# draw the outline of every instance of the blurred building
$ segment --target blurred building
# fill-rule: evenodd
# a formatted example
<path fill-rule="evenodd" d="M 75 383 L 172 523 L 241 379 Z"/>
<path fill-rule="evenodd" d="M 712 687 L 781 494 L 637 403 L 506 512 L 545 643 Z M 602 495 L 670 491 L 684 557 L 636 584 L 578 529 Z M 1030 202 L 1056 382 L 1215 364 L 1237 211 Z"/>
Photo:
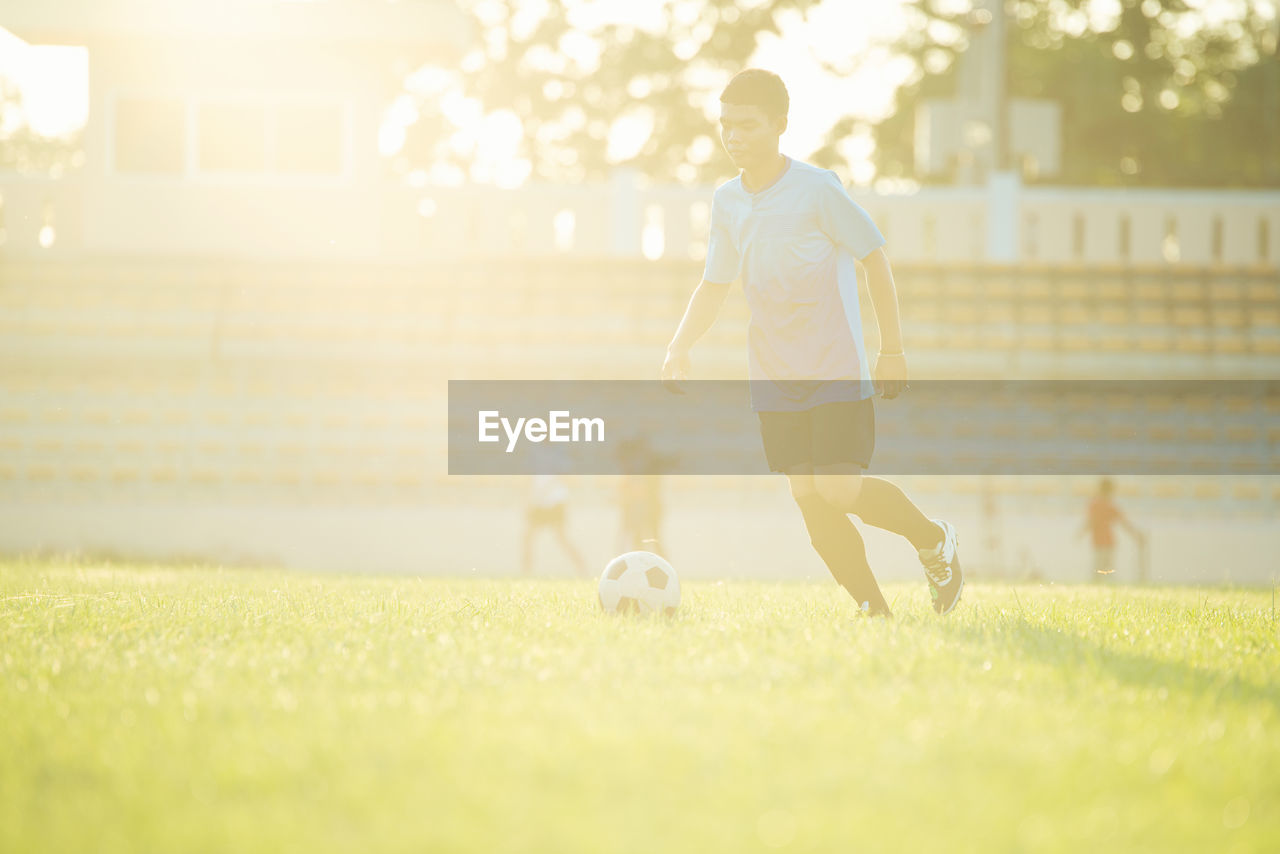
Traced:
<path fill-rule="evenodd" d="M 70 255 L 414 263 L 454 258 L 509 256 L 690 260 L 703 256 L 711 187 L 653 186 L 621 171 L 608 183 L 578 186 L 531 184 L 514 191 L 479 186 L 407 188 L 388 179 L 376 145 L 382 110 L 409 71 L 428 61 L 449 65 L 475 40 L 468 21 L 449 0 L 311 0 L 239 0 L 214 4 L 186 0 L 0 0 L 0 24 L 30 43 L 79 44 L 90 51 L 90 105 L 83 167 L 64 180 L 0 176 L 0 247 L 7 257 L 49 258 Z M 894 260 L 905 263 L 1192 264 L 1274 267 L 1280 257 L 1280 193 L 1022 187 L 1012 163 L 1051 176 L 1059 164 L 1059 110 L 1049 101 L 1004 100 L 1001 19 L 987 5 L 986 23 L 975 28 L 972 48 L 962 56 L 959 97 L 924 105 L 916 152 L 923 170 L 967 177 L 959 186 L 926 188 L 907 194 L 854 193 L 887 235 Z"/>
<path fill-rule="evenodd" d="M 384 182 L 377 142 L 382 111 L 409 71 L 426 61 L 454 62 L 470 38 L 468 22 L 448 0 L 314 0 L 300 3 L 283 0 L 0 0 L 0 24 L 29 44 L 75 44 L 89 49 L 91 109 L 84 133 L 85 167 L 57 189 L 35 183 L 6 185 L 6 232 L 13 251 L 51 241 L 86 252 L 267 257 L 375 256 L 379 249 Z"/>

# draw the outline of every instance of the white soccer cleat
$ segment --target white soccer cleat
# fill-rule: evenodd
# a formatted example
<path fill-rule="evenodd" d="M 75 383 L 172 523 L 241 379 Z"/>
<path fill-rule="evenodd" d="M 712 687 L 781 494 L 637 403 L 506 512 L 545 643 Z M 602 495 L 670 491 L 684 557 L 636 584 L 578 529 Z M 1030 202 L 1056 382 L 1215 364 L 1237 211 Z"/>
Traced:
<path fill-rule="evenodd" d="M 929 584 L 934 608 L 939 615 L 944 615 L 950 612 L 959 601 L 964 582 L 958 558 L 958 537 L 952 525 L 944 520 L 931 520 L 943 530 L 943 538 L 939 545 L 930 549 L 922 549 L 918 551 L 919 557 Z"/>

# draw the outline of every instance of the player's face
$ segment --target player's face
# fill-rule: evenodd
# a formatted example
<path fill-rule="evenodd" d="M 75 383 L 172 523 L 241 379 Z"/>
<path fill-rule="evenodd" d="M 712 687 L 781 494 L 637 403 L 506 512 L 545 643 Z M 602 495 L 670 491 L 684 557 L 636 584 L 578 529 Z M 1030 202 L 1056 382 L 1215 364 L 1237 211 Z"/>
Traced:
<path fill-rule="evenodd" d="M 776 156 L 781 129 L 777 119 L 771 119 L 760 106 L 733 104 L 721 102 L 721 138 L 727 152 L 738 168 L 746 168 L 755 163 L 764 161 Z"/>

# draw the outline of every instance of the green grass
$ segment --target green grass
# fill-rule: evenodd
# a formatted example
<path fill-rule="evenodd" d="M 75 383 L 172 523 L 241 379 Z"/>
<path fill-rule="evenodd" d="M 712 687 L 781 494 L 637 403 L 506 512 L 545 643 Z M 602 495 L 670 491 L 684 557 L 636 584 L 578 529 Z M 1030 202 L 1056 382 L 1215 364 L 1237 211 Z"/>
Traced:
<path fill-rule="evenodd" d="M 956 851 L 1280 851 L 1280 656 L 1271 591 L 973 586 L 952 618 L 934 619 L 921 585 L 890 588 L 896 622 L 857 620 L 835 584 L 693 583 L 676 619 L 616 619 L 597 613 L 592 583 L 315 576 L 280 572 L 14 561 L 0 564 L 0 849 L 7 852 L 543 851 L 547 852 Z"/>

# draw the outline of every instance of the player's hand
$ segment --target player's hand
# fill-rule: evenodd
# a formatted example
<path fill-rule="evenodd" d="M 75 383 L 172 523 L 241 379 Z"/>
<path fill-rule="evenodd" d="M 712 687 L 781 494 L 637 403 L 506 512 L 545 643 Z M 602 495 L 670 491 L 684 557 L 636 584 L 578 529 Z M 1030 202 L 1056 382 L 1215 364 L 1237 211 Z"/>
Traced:
<path fill-rule="evenodd" d="M 683 382 L 687 381 L 691 368 L 691 364 L 688 351 L 678 348 L 669 348 L 662 367 L 661 376 L 664 387 L 670 392 L 676 394 L 684 394 Z"/>
<path fill-rule="evenodd" d="M 873 382 L 876 389 L 886 399 L 893 399 L 910 387 L 907 382 L 908 376 L 905 354 L 892 355 L 878 354 L 873 373 Z"/>

